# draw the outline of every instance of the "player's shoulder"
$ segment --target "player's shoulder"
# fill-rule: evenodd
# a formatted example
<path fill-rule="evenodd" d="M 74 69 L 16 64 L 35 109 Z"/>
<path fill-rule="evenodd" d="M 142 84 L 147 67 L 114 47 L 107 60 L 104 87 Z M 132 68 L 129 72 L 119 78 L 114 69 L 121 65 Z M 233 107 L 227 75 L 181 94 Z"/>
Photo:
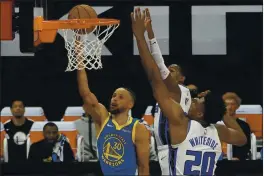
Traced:
<path fill-rule="evenodd" d="M 5 121 L 3 125 L 4 127 L 5 128 L 11 125 L 11 120 L 12 119 L 6 121 L 6 123 Z"/>
<path fill-rule="evenodd" d="M 99 110 L 102 115 L 106 117 L 104 118 L 108 118 L 110 113 L 109 112 L 105 106 L 103 104 L 99 103 L 98 102 L 99 106 Z"/>

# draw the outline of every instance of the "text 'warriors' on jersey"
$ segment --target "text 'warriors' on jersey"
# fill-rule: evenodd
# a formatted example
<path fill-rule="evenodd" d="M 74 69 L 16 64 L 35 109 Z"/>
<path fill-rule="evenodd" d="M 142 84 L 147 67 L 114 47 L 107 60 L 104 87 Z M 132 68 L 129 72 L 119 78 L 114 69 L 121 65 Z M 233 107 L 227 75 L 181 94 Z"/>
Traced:
<path fill-rule="evenodd" d="M 103 127 L 97 141 L 99 157 L 101 168 L 105 175 L 135 175 L 137 171 L 136 154 L 136 150 L 134 142 L 135 134 L 135 128 L 138 120 L 134 119 L 131 117 L 125 125 L 119 126 L 115 120 L 110 117 L 106 122 Z"/>

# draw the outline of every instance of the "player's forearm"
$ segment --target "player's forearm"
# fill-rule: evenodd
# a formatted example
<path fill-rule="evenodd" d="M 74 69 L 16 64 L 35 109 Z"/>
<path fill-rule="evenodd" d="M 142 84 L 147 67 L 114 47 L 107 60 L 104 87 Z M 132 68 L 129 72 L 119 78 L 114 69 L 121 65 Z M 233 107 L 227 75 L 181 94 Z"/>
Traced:
<path fill-rule="evenodd" d="M 231 117 L 227 115 L 225 115 L 223 119 L 223 121 L 226 126 L 226 127 L 231 128 L 240 132 L 244 133 L 240 126 L 239 125 L 234 117 Z"/>
<path fill-rule="evenodd" d="M 137 39 L 137 41 L 139 52 L 141 58 L 141 62 L 149 80 L 152 84 L 158 83 L 158 82 L 162 81 L 159 71 L 159 70 L 151 55 L 146 42 L 145 39 Z"/>
<path fill-rule="evenodd" d="M 86 96 L 91 93 L 88 85 L 88 80 L 87 75 L 85 70 L 84 69 L 82 70 L 78 70 L 77 73 L 77 79 L 79 92 L 82 97 Z"/>
<path fill-rule="evenodd" d="M 164 62 L 164 61 L 160 48 L 156 39 L 154 38 L 153 37 L 150 41 L 150 46 L 151 54 L 159 69 L 162 79 L 169 91 L 169 92 L 173 93 L 174 98 L 173 96 L 172 98 L 177 102 L 181 101 L 180 100 L 180 97 L 181 93 L 180 88 L 179 88 L 177 80 L 174 79 L 170 74 L 170 72 Z"/>
<path fill-rule="evenodd" d="M 151 29 L 147 29 L 147 32 L 149 40 L 150 40 L 154 38 L 155 38 L 154 32 L 152 28 Z"/>
<path fill-rule="evenodd" d="M 153 38 L 149 41 L 150 43 L 150 48 L 151 54 L 154 60 L 158 67 L 161 74 L 162 79 L 165 80 L 168 76 L 170 72 L 166 66 L 164 62 L 164 61 L 160 48 L 156 39 L 154 38 Z M 164 74 L 165 73 L 167 74 Z"/>
<path fill-rule="evenodd" d="M 149 176 L 150 175 L 149 170 L 149 162 L 148 164 L 140 166 L 138 166 L 138 176 Z"/>
<path fill-rule="evenodd" d="M 237 141 L 238 141 L 236 145 L 241 146 L 242 146 L 247 143 L 247 139 L 245 134 L 241 127 L 240 126 L 237 122 L 235 118 L 234 117 L 230 117 L 226 115 L 225 115 L 223 120 L 226 126 L 227 127 L 232 129 L 235 130 L 237 135 L 236 134 Z"/>

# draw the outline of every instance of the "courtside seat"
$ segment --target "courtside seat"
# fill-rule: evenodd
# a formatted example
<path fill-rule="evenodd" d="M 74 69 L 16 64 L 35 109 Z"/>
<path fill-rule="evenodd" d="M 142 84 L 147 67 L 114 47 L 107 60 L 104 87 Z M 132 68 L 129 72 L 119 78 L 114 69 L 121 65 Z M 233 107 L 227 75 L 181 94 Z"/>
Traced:
<path fill-rule="evenodd" d="M 79 119 L 80 119 L 84 112 L 83 108 L 81 107 L 67 107 L 65 111 L 65 113 L 62 119 L 60 120 L 63 121 L 75 121 Z"/>
<path fill-rule="evenodd" d="M 251 133 L 251 145 L 250 152 L 251 156 L 250 157 L 251 160 L 256 160 L 257 158 L 257 144 L 256 137 L 254 133 Z M 233 146 L 231 144 L 227 144 L 227 156 L 228 160 L 231 160 L 233 157 Z"/>
<path fill-rule="evenodd" d="M 45 114 L 44 116 L 44 111 L 42 107 L 25 107 L 25 112 L 24 116 L 34 121 L 45 121 L 47 120 Z M 4 123 L 9 120 L 11 119 L 12 115 L 10 107 L 6 107 L 2 109 L 1 114 L 1 122 Z"/>
<path fill-rule="evenodd" d="M 252 132 L 255 134 L 256 138 L 262 138 L 263 134 L 262 129 L 263 118 L 262 109 L 261 105 L 241 105 L 239 109 L 236 112 L 237 117 L 244 118 L 245 118 L 247 123 L 248 123 L 250 127 Z"/>
<path fill-rule="evenodd" d="M 76 129 L 74 122 L 54 122 L 58 127 L 60 133 L 65 135 L 66 136 L 77 159 L 80 162 L 84 161 L 83 153 L 84 149 L 84 144 L 83 137 L 79 135 Z M 31 144 L 39 141 L 43 139 L 43 129 L 44 125 L 48 122 L 35 122 L 32 127 L 30 132 L 27 147 L 29 149 Z"/>

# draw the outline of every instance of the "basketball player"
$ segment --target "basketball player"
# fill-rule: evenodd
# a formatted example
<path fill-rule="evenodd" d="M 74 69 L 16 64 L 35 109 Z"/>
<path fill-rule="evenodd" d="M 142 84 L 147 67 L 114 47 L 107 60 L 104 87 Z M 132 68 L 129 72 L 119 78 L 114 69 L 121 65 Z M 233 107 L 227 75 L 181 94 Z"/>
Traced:
<path fill-rule="evenodd" d="M 138 123 L 138 120 L 134 119 L 128 115 L 130 109 L 134 106 L 135 100 L 135 96 L 133 92 L 126 88 L 120 88 L 116 89 L 112 96 L 110 106 L 110 113 L 105 107 L 105 106 L 99 103 L 96 97 L 91 91 L 88 86 L 88 80 L 85 70 L 77 70 L 77 76 L 79 91 L 84 103 L 84 107 L 86 114 L 90 114 L 95 124 L 97 139 L 98 154 L 102 171 L 105 175 L 133 175 L 137 174 L 137 167 L 138 169 L 138 175 L 149 175 L 149 133 L 144 125 Z"/>
<path fill-rule="evenodd" d="M 150 44 L 150 48 L 152 56 L 158 67 L 163 81 L 170 93 L 171 98 L 180 104 L 184 112 L 187 114 L 191 105 L 191 95 L 189 89 L 183 86 L 185 77 L 180 66 L 175 64 L 170 65 L 167 69 L 161 52 L 157 41 L 155 37 L 151 22 L 151 18 L 150 13 L 148 9 L 146 9 L 146 15 L 145 24 Z M 161 111 L 157 103 L 156 108 L 154 122 L 154 134 L 155 140 L 157 144 L 158 157 L 162 173 L 162 175 L 169 175 L 169 155 L 168 138 L 166 138 L 167 133 L 169 133 L 168 126 L 168 121 Z"/>
<path fill-rule="evenodd" d="M 8 162 L 11 163 L 21 163 L 26 161 L 27 159 L 27 155 L 26 151 L 27 145 L 27 136 L 29 133 L 34 122 L 26 117 L 24 116 L 25 112 L 25 106 L 23 101 L 19 100 L 13 100 L 12 104 L 10 109 L 12 114 L 13 115 L 11 119 L 4 123 L 4 127 L 8 141 L 8 151 Z"/>
<path fill-rule="evenodd" d="M 205 97 L 203 102 L 196 98 L 192 103 L 187 117 L 184 113 L 179 103 L 178 103 L 172 99 L 169 92 L 162 79 L 157 65 L 153 59 L 149 50 L 144 36 L 145 28 L 144 19 L 145 21 L 145 12 L 141 13 L 140 9 L 136 8 L 134 13 L 131 13 L 132 25 L 133 32 L 136 38 L 142 63 L 152 87 L 154 96 L 159 104 L 164 115 L 168 118 L 169 136 L 167 134 L 165 138 L 169 139 L 170 151 L 169 159 L 170 163 L 169 172 L 170 175 L 214 175 L 216 164 L 221 153 L 221 144 L 220 140 L 235 145 L 244 145 L 247 140 L 242 130 L 234 119 L 228 118 L 228 114 L 225 114 L 225 107 L 221 97 L 213 97 L 212 94 Z M 226 126 L 222 125 L 212 125 L 222 118 Z"/>

